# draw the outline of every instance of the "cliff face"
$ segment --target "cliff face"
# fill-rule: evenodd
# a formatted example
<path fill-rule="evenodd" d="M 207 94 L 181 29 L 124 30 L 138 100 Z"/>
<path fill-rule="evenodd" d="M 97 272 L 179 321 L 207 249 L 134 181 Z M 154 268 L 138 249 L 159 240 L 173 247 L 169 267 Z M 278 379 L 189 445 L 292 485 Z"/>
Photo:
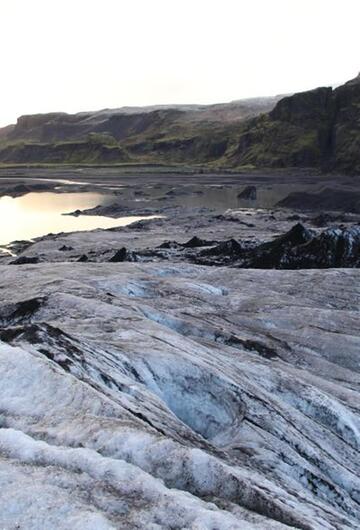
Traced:
<path fill-rule="evenodd" d="M 0 130 L 0 162 L 17 163 L 119 163 L 127 161 L 135 163 L 197 164 L 233 168 L 248 166 L 268 168 L 308 167 L 360 174 L 360 76 L 336 89 L 324 87 L 282 98 L 255 99 L 210 106 L 179 106 L 108 110 L 70 115 L 61 113 L 27 116 L 20 117 L 16 125 Z"/>
<path fill-rule="evenodd" d="M 355 173 L 360 171 L 360 75 L 358 77 L 335 90 L 325 87 L 287 97 L 281 100 L 271 112 L 248 122 L 240 136 L 237 148 L 229 159 L 234 165 L 251 164 L 258 166 L 281 167 L 318 167 L 324 170 L 331 170 L 335 169 Z"/>
<path fill-rule="evenodd" d="M 254 117 L 264 112 L 270 111 L 281 97 L 256 98 L 215 105 L 182 105 L 111 109 L 77 114 L 53 113 L 23 116 L 18 119 L 15 125 L 0 130 L 0 163 L 120 163 L 126 161 L 146 163 L 198 163 L 205 164 L 214 160 L 220 160 L 226 151 L 229 139 L 235 130 L 239 131 L 244 120 Z"/>
<path fill-rule="evenodd" d="M 123 108 L 117 109 L 106 109 L 94 112 L 84 112 L 75 114 L 55 113 L 28 115 L 19 117 L 16 124 L 7 128 L 0 129 L 0 138 L 4 137 L 9 141 L 51 142 L 84 140 L 91 133 L 105 133 L 110 135 L 118 141 L 150 135 L 154 137 L 162 137 L 170 133 L 178 137 L 180 133 L 191 133 L 208 125 L 230 124 L 242 122 L 261 113 L 270 111 L 281 98 L 282 97 L 255 98 L 214 105 L 183 105 Z"/>
<path fill-rule="evenodd" d="M 74 141 L 83 140 L 91 133 L 105 133 L 117 140 L 121 140 L 127 137 L 152 130 L 162 129 L 171 125 L 179 116 L 179 111 L 167 109 L 150 112 L 142 112 L 131 114 L 123 114 L 115 112 L 81 113 L 77 114 L 55 113 L 21 116 L 8 135 L 8 139 L 13 141 L 20 140 L 25 141 L 48 142 Z"/>
<path fill-rule="evenodd" d="M 125 162 L 129 159 L 125 151 L 118 146 L 110 146 L 90 141 L 84 142 L 80 142 L 46 143 L 23 143 L 6 146 L 0 149 L 0 162 L 5 163 L 33 164 L 41 163 L 58 164 L 67 163 L 71 164 L 92 163 L 120 163 Z"/>
<path fill-rule="evenodd" d="M 332 132 L 333 134 L 333 147 L 334 165 L 339 168 L 349 171 L 360 172 L 360 73 L 358 77 L 339 88 L 335 92 L 335 97 L 336 111 L 334 124 Z"/>

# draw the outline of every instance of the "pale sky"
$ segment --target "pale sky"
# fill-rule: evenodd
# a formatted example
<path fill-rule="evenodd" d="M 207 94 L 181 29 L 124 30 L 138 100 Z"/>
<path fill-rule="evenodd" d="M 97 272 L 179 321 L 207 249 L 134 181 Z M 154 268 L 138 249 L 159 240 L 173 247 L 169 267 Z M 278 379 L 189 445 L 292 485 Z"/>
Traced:
<path fill-rule="evenodd" d="M 0 47 L 1 53 L 0 126 L 14 122 L 20 114 L 55 111 L 75 112 L 125 106 L 178 103 L 207 103 L 224 102 L 247 97 L 287 93 L 316 87 L 341 83 L 356 76 L 360 68 L 360 0 L 38 0 L 0 0 Z"/>

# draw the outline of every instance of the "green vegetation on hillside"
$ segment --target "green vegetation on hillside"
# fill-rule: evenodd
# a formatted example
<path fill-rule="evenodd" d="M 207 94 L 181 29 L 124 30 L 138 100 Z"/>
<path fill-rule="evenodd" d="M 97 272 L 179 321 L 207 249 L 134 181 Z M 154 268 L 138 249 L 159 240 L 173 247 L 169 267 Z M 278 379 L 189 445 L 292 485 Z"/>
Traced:
<path fill-rule="evenodd" d="M 97 113 L 85 113 L 70 115 L 58 113 L 21 117 L 15 126 L 0 130 L 0 163 L 9 164 L 154 164 L 198 165 L 211 168 L 269 168 L 308 167 L 356 173 L 360 172 L 360 77 L 334 90 L 330 88 L 321 88 L 280 99 L 270 112 L 260 112 L 266 108 L 266 103 L 242 103 L 185 109 L 181 108 L 159 108 L 152 110 L 101 111 Z"/>

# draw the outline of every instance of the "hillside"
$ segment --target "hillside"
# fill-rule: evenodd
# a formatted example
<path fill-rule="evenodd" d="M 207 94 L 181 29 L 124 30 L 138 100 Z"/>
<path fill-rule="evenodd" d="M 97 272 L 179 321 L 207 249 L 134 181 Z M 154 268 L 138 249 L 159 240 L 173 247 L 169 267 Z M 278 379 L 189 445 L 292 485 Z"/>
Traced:
<path fill-rule="evenodd" d="M 271 112 L 249 121 L 242 132 L 235 150 L 228 157 L 229 165 L 251 164 L 262 167 L 318 167 L 326 171 L 334 169 L 347 172 L 355 173 L 360 171 L 360 74 L 357 78 L 335 89 L 325 87 L 283 98 Z"/>
<path fill-rule="evenodd" d="M 286 97 L 258 98 L 238 101 L 226 104 L 203 106 L 190 105 L 129 108 L 74 114 L 56 113 L 24 116 L 20 117 L 15 125 L 0 129 L 0 163 L 32 163 L 107 164 L 122 163 L 199 165 L 211 168 L 240 168 L 247 167 L 272 168 L 309 167 L 329 171 L 335 170 L 347 173 L 360 173 L 360 76 L 335 89 L 324 87 Z"/>
<path fill-rule="evenodd" d="M 9 163 L 88 163 L 163 162 L 180 163 L 186 161 L 193 163 L 206 163 L 223 155 L 227 148 L 228 138 L 239 128 L 241 123 L 262 113 L 270 111 L 281 98 L 282 97 L 255 98 L 214 105 L 182 105 L 123 108 L 76 114 L 56 113 L 21 116 L 16 124 L 0 129 L 0 162 Z"/>

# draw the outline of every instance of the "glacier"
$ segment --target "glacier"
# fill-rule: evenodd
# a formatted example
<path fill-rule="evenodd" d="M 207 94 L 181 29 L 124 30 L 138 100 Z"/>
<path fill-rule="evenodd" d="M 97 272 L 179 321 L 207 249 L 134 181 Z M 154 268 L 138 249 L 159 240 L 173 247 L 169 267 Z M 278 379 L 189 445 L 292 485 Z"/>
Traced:
<path fill-rule="evenodd" d="M 7 529 L 182 529 L 276 529 L 295 528 L 307 530 L 360 528 L 360 273 L 359 269 L 257 270 L 202 266 L 188 263 L 76 263 L 58 261 L 16 266 L 0 264 L 0 527 Z M 108 238 L 116 237 L 116 232 L 108 232 Z M 34 244 L 45 248 L 48 242 Z"/>

